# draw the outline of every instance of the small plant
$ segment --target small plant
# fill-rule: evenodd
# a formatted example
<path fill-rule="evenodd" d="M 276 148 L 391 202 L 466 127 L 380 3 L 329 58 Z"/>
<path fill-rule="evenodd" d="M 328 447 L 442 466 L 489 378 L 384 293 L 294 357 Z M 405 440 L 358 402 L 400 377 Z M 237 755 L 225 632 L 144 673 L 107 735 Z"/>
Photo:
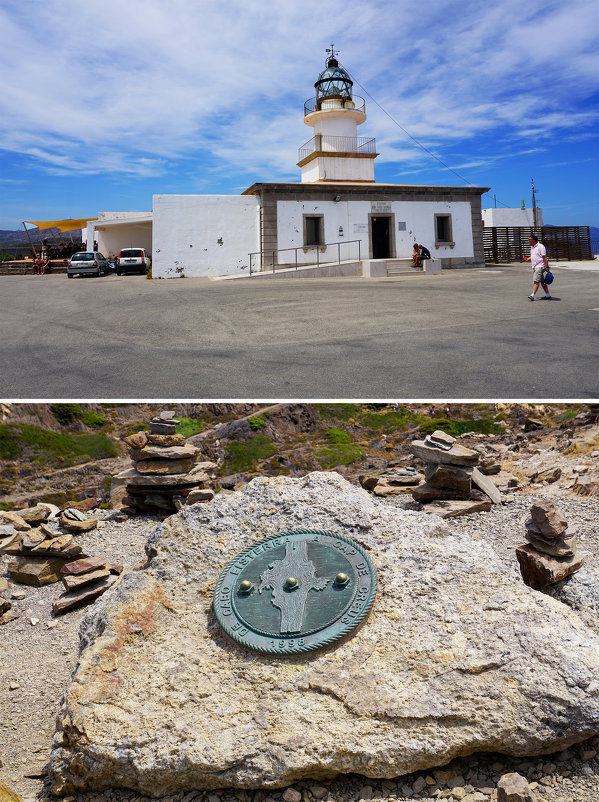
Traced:
<path fill-rule="evenodd" d="M 350 403 L 321 403 L 316 405 L 316 406 L 324 420 L 340 420 L 349 421 L 350 418 L 357 418 L 361 410 L 359 405 Z"/>
<path fill-rule="evenodd" d="M 420 431 L 425 434 L 429 434 L 437 430 L 441 430 L 454 437 L 456 437 L 467 432 L 474 432 L 488 434 L 493 434 L 502 431 L 502 427 L 494 421 L 488 419 L 470 420 L 461 421 L 442 418 L 434 418 L 421 424 Z"/>
<path fill-rule="evenodd" d="M 339 429 L 333 428 L 328 429 L 326 434 L 327 438 L 331 444 L 346 444 L 351 442 L 351 438 L 348 433 Z"/>
<path fill-rule="evenodd" d="M 82 411 L 79 403 L 56 403 L 50 405 L 51 411 L 58 422 L 62 425 L 66 425 L 72 422 L 74 418 L 80 415 Z"/>
<path fill-rule="evenodd" d="M 0 262 L 8 261 L 12 261 L 16 258 L 13 255 L 9 254 L 2 254 L 4 255 L 0 255 Z"/>
<path fill-rule="evenodd" d="M 126 437 L 141 431 L 149 431 L 150 427 L 149 423 L 140 422 L 130 426 L 127 430 L 122 433 L 121 437 Z"/>
<path fill-rule="evenodd" d="M 316 451 L 315 456 L 322 468 L 331 468 L 337 465 L 344 465 L 352 463 L 361 457 L 362 453 L 362 449 L 358 446 L 352 443 L 350 435 L 346 432 L 335 428 L 327 429 L 326 437 L 330 444 Z"/>
<path fill-rule="evenodd" d="M 80 417 L 83 423 L 87 426 L 91 428 L 100 428 L 106 424 L 107 422 L 106 418 L 103 417 L 97 413 L 92 410 L 82 410 Z"/>
<path fill-rule="evenodd" d="M 253 469 L 258 461 L 265 459 L 271 456 L 275 453 L 275 449 L 272 444 L 265 436 L 258 434 L 241 441 L 232 441 L 227 446 L 225 463 L 223 469 L 225 473 L 234 473 Z"/>
<path fill-rule="evenodd" d="M 10 503 L 6 502 L 0 502 L 0 510 L 5 511 L 9 511 L 12 509 L 12 505 Z"/>
<path fill-rule="evenodd" d="M 248 419 L 249 428 L 253 430 L 258 430 L 263 428 L 265 424 L 264 418 L 260 416 L 255 416 Z"/>
<path fill-rule="evenodd" d="M 103 481 L 102 483 L 102 487 L 106 490 L 110 490 L 112 485 L 113 480 L 113 476 L 106 476 Z"/>
<path fill-rule="evenodd" d="M 183 435 L 186 439 L 202 431 L 204 427 L 203 422 L 193 418 L 179 418 L 180 421 L 176 428 L 176 432 Z"/>

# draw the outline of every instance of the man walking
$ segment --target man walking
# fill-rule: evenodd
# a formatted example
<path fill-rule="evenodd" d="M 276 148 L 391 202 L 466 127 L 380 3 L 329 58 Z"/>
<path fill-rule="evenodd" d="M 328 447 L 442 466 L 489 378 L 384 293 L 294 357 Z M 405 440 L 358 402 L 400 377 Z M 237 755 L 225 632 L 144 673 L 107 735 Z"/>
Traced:
<path fill-rule="evenodd" d="M 532 293 L 529 297 L 530 301 L 534 301 L 536 293 L 540 284 L 545 292 L 544 300 L 551 300 L 551 296 L 549 292 L 548 286 L 543 279 L 544 272 L 549 270 L 545 246 L 539 242 L 537 237 L 532 234 L 528 237 L 531 248 L 531 253 L 530 258 L 533 271 L 533 289 Z"/>

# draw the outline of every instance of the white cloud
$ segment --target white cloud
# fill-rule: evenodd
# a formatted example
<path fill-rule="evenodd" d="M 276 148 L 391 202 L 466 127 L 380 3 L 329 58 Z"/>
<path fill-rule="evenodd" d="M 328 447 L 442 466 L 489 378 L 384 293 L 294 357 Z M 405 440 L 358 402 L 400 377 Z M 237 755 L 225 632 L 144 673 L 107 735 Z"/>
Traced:
<path fill-rule="evenodd" d="M 301 122 L 302 102 L 309 97 L 331 36 L 341 51 L 340 59 L 402 126 L 432 151 L 477 137 L 488 137 L 490 146 L 497 145 L 497 130 L 517 148 L 556 136 L 574 135 L 597 120 L 597 111 L 580 105 L 597 89 L 597 24 L 593 1 L 573 0 L 567 5 L 551 0 L 531 0 L 525 7 L 513 0 L 493 5 L 475 3 L 470 0 L 419 2 L 415 0 L 291 0 L 278 4 L 261 0 L 232 0 L 221 6 L 207 0 L 105 0 L 101 5 L 88 0 L 31 0 L 26 4 L 5 0 L 0 15 L 4 44 L 0 57 L 3 91 L 0 101 L 0 148 L 28 156 L 49 172 L 109 172 L 141 177 L 165 174 L 172 159 L 203 156 L 216 170 L 231 168 L 274 178 L 297 178 L 297 148 L 311 135 Z M 418 165 L 426 156 L 373 102 L 368 102 L 369 120 L 360 134 L 376 136 L 381 160 Z M 483 157 L 464 160 L 463 167 L 485 163 Z"/>

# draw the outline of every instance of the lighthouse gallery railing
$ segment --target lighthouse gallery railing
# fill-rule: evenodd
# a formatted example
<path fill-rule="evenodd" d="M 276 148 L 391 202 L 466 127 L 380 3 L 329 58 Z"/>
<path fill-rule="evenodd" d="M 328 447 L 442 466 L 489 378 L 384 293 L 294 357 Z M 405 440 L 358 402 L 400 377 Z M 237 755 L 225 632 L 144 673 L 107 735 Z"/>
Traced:
<path fill-rule="evenodd" d="M 337 136 L 320 134 L 315 136 L 299 148 L 298 155 L 300 161 L 313 153 L 318 152 L 330 153 L 333 155 L 336 153 L 376 153 L 376 142 L 375 138 Z"/>

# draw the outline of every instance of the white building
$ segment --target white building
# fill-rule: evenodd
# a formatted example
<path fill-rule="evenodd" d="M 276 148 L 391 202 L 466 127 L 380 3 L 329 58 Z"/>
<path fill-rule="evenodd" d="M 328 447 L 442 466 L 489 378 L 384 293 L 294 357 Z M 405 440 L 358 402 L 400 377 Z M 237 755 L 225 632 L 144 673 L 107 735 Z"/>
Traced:
<path fill-rule="evenodd" d="M 536 227 L 543 227 L 543 216 L 541 207 L 536 207 L 536 225 L 534 218 L 534 212 L 532 208 L 490 208 L 482 210 L 483 223 L 484 227 Z"/>
<path fill-rule="evenodd" d="M 87 242 L 96 242 L 102 253 L 117 253 L 123 247 L 152 247 L 152 277 L 209 276 L 270 272 L 285 266 L 305 266 L 334 261 L 349 263 L 344 275 L 386 275 L 387 263 L 399 259 L 411 259 L 414 241 L 426 246 L 443 267 L 483 266 L 481 196 L 488 188 L 380 184 L 375 182 L 374 161 L 377 155 L 375 138 L 357 137 L 357 127 L 366 121 L 365 100 L 354 95 L 352 80 L 333 55 L 315 83 L 316 95 L 304 104 L 304 121 L 313 131 L 313 137 L 299 149 L 300 182 L 255 183 L 240 195 L 154 195 L 152 213 L 118 214 L 101 213 L 98 220 L 88 223 Z"/>

